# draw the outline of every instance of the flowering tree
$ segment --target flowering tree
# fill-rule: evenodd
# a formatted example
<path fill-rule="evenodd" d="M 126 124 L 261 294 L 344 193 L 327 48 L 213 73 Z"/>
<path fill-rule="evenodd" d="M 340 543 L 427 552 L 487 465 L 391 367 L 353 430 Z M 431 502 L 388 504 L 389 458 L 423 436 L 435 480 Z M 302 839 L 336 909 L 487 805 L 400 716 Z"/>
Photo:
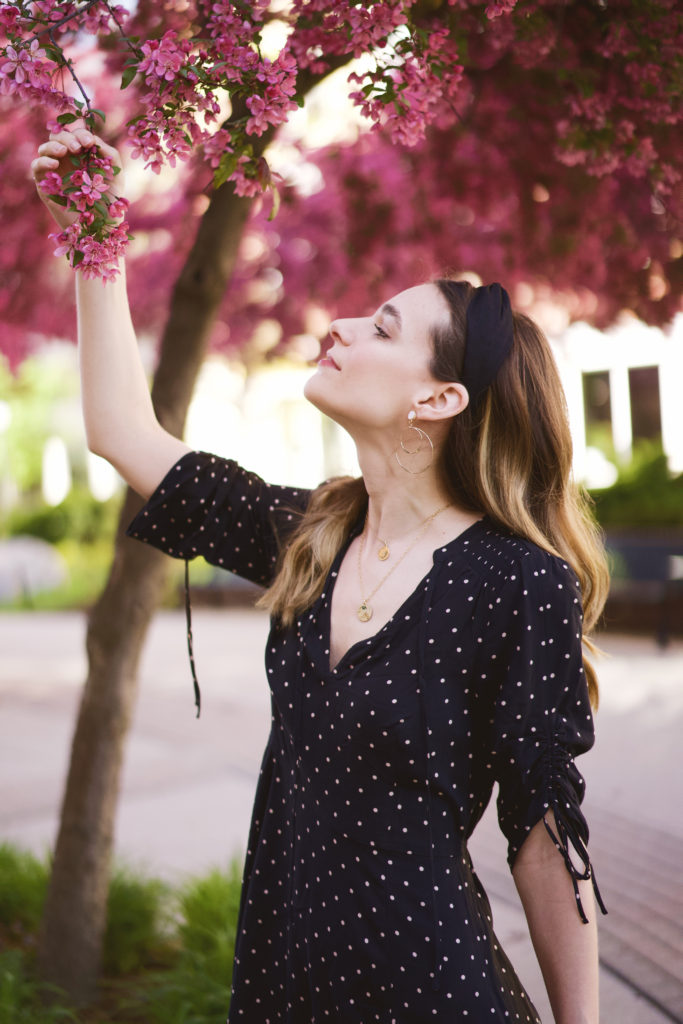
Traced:
<path fill-rule="evenodd" d="M 262 145 L 302 96 L 314 77 L 356 55 L 373 53 L 366 74 L 353 73 L 350 92 L 376 129 L 356 147 L 318 155 L 326 188 L 310 198 L 289 191 L 277 223 L 278 247 L 267 224 L 274 202 L 267 201 L 250 229 L 259 233 L 266 255 L 259 266 L 243 265 L 222 311 L 235 345 L 248 337 L 264 309 L 245 300 L 244 279 L 276 264 L 285 277 L 282 301 L 267 314 L 281 317 L 285 338 L 301 330 L 301 311 L 312 294 L 334 314 L 341 281 L 349 303 L 367 304 L 366 282 L 395 290 L 444 265 L 560 293 L 571 314 L 606 324 L 624 305 L 655 324 L 669 321 L 680 292 L 682 194 L 676 148 L 680 118 L 681 15 L 669 0 L 622 0 L 607 7 L 553 2 L 469 3 L 293 4 L 278 16 L 292 30 L 278 53 L 263 57 L 261 42 L 275 16 L 265 2 L 245 6 L 142 2 L 134 15 L 109 3 L 3 4 L 0 13 L 7 43 L 0 67 L 5 122 L 16 127 L 0 143 L 10 182 L 0 200 L 0 209 L 33 282 L 38 265 L 41 289 L 0 288 L 0 328 L 6 353 L 16 362 L 40 333 L 70 330 L 67 278 L 45 268 L 34 219 L 27 218 L 20 200 L 29 136 L 38 141 L 45 123 L 35 101 L 66 122 L 81 112 L 92 128 L 103 127 L 88 95 L 88 77 L 97 81 L 97 103 L 109 112 L 108 130 L 154 171 L 180 161 L 162 215 L 143 198 L 129 214 L 135 234 L 184 223 L 189 237 L 199 216 L 197 198 L 210 181 L 230 180 L 244 196 L 277 191 Z M 48 185 L 79 209 L 79 221 L 55 243 L 87 273 L 111 273 L 128 235 L 103 189 L 108 170 L 92 165 Z M 183 263 L 176 238 L 171 246 L 153 249 L 154 275 L 132 273 L 132 305 L 140 326 L 158 332 L 166 314 L 166 297 Z M 23 280 L 12 248 L 0 254 L 7 281 Z M 305 238 L 317 259 L 304 260 L 289 238 Z M 99 32 L 95 61 L 89 32 Z M 375 210 L 383 230 L 371 232 Z M 16 100 L 31 101 L 31 115 Z"/>
<path fill-rule="evenodd" d="M 98 130 L 106 115 L 94 105 L 77 73 L 72 52 L 83 33 L 115 38 L 123 88 L 137 84 L 138 110 L 126 125 L 134 156 L 145 159 L 145 166 L 158 173 L 165 162 L 173 166 L 201 148 L 205 162 L 213 169 L 214 186 L 230 180 L 238 196 L 253 196 L 272 185 L 267 163 L 254 146 L 254 140 L 282 124 L 302 99 L 301 73 L 306 71 L 318 77 L 342 60 L 365 52 L 376 53 L 375 68 L 353 96 L 375 120 L 384 117 L 395 138 L 413 143 L 423 136 L 425 126 L 436 117 L 437 92 L 444 83 L 448 94 L 454 93 L 461 70 L 445 27 L 426 29 L 409 22 L 410 0 L 393 0 L 364 7 L 350 1 L 334 4 L 295 0 L 285 17 L 294 30 L 274 59 L 261 53 L 262 31 L 270 16 L 270 1 L 164 4 L 140 4 L 137 17 L 107 0 L 39 0 L 33 3 L 2 4 L 0 22 L 5 38 L 0 78 L 5 95 L 53 109 L 52 129 L 81 120 L 93 132 Z M 58 203 L 69 206 L 80 215 L 70 228 L 56 236 L 57 251 L 88 276 L 112 277 L 126 241 L 125 202 L 108 188 L 117 169 L 95 148 L 64 175 L 49 174 L 40 187 Z M 220 93 L 229 98 L 233 114 L 221 122 Z"/>
<path fill-rule="evenodd" d="M 199 365 L 218 312 L 230 316 L 234 338 L 247 337 L 264 307 L 246 300 L 241 283 L 278 265 L 289 288 L 274 307 L 287 335 L 302 330 L 301 307 L 313 299 L 333 310 L 343 292 L 363 306 L 444 264 L 512 282 L 548 282 L 569 292 L 578 314 L 594 296 L 593 314 L 606 319 L 625 303 L 662 323 L 670 315 L 680 259 L 680 169 L 674 158 L 680 112 L 675 93 L 680 79 L 681 17 L 671 0 L 614 0 L 609 5 L 558 0 L 389 0 L 362 5 L 348 0 L 295 0 L 277 5 L 266 0 L 140 0 L 132 12 L 105 0 L 29 0 L 0 4 L 0 103 L 7 126 L 0 143 L 3 167 L 0 321 L 4 346 L 19 359 L 30 331 L 50 332 L 65 322 L 66 274 L 47 268 L 36 247 L 39 221 L 25 210 L 25 172 L 47 120 L 53 129 L 81 120 L 93 131 L 132 145 L 131 154 L 153 172 L 176 166 L 162 212 L 142 200 L 130 209 L 117 191 L 117 168 L 97 149 L 45 183 L 49 196 L 73 210 L 76 220 L 54 239 L 57 252 L 81 273 L 111 278 L 130 235 L 173 228 L 172 243 L 132 260 L 131 291 L 138 322 L 162 332 L 161 357 L 152 392 L 157 413 L 166 428 L 179 434 Z M 111 578 L 88 623 L 89 673 L 76 731 L 41 945 L 42 972 L 82 1001 L 92 990 L 98 968 L 115 803 L 124 741 L 133 705 L 137 658 L 163 583 L 163 556 L 118 538 Z M 280 186 L 268 166 L 267 144 L 317 80 L 362 55 L 366 70 L 350 69 L 349 92 L 373 128 L 355 147 L 314 155 L 328 188 L 306 198 Z M 250 216 L 249 229 L 265 238 L 261 257 L 236 267 L 239 243 Z M 284 41 L 273 54 L 265 45 L 274 21 L 282 23 Z M 178 223 L 195 239 L 187 249 L 176 240 Z M 121 520 L 130 520 L 138 499 L 128 494 Z M 281 190 L 284 200 L 274 225 L 268 224 Z"/>

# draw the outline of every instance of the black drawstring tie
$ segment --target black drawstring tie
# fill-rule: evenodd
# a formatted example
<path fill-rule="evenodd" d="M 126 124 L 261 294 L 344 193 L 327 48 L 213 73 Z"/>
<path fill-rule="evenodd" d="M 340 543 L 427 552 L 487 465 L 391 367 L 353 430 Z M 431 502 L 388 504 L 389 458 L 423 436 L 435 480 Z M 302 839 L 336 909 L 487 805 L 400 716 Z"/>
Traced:
<path fill-rule="evenodd" d="M 601 896 L 585 842 L 581 834 L 579 822 L 572 820 L 572 811 L 575 805 L 575 796 L 564 772 L 558 770 L 554 764 L 551 802 L 557 830 L 557 835 L 544 816 L 543 821 L 546 829 L 555 846 L 562 856 L 567 870 L 571 877 L 579 914 L 583 923 L 588 923 L 579 892 L 578 881 L 591 880 L 597 902 L 602 913 L 608 913 Z M 583 870 L 579 869 L 572 860 L 570 843 L 580 860 Z"/>
<path fill-rule="evenodd" d="M 185 604 L 187 635 L 187 645 L 195 696 L 196 716 L 199 719 L 201 706 L 201 695 L 196 673 L 193 649 L 193 642 L 191 616 L 191 609 L 189 583 L 189 560 L 185 558 L 184 590 L 185 592 Z"/>

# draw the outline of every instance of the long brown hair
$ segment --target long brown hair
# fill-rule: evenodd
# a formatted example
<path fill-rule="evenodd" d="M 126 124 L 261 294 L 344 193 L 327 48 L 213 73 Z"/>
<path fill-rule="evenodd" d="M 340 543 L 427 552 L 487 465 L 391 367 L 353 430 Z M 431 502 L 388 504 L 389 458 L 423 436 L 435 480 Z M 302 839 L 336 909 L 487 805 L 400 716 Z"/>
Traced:
<path fill-rule="evenodd" d="M 602 612 L 610 580 L 600 532 L 593 518 L 588 497 L 571 479 L 572 445 L 565 399 L 549 344 L 538 326 L 529 317 L 515 312 L 513 348 L 477 407 L 469 406 L 452 419 L 447 437 L 439 452 L 439 471 L 446 490 L 461 508 L 487 514 L 491 520 L 567 561 L 580 581 L 584 612 L 584 645 L 590 650 L 596 650 L 588 637 Z M 319 596 L 331 565 L 349 533 L 367 507 L 367 494 L 362 478 L 343 477 L 326 482 L 313 493 L 307 511 L 283 553 L 275 580 L 258 602 L 287 626 Z M 466 332 L 466 311 L 474 290 L 471 284 L 442 278 L 433 281 L 450 308 L 450 321 L 432 327 L 433 356 L 430 367 L 433 378 L 446 382 L 461 381 Z M 584 663 L 591 703 L 597 708 L 598 692 L 596 673 L 585 656 Z"/>

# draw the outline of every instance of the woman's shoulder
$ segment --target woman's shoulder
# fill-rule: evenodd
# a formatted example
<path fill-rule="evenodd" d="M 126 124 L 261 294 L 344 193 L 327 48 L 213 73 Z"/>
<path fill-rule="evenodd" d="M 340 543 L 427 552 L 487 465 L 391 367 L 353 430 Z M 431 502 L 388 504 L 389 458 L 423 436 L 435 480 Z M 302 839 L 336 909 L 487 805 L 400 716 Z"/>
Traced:
<path fill-rule="evenodd" d="M 540 545 L 485 516 L 479 523 L 475 535 L 470 537 L 467 547 L 467 558 L 473 570 L 477 572 L 482 585 L 487 591 L 498 593 L 503 590 L 537 592 L 566 587 L 580 590 L 579 580 L 568 562 L 562 557 L 549 551 Z"/>

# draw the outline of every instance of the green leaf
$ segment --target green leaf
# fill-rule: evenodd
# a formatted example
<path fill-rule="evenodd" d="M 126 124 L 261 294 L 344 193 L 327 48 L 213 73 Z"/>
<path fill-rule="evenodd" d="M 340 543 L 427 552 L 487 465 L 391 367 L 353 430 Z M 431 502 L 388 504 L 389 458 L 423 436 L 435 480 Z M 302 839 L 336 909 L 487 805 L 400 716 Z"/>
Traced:
<path fill-rule="evenodd" d="M 91 113 L 100 119 L 103 123 L 106 121 L 106 117 L 105 112 L 98 108 L 92 108 Z"/>
<path fill-rule="evenodd" d="M 108 207 L 101 201 L 99 200 L 94 203 L 94 207 L 101 215 L 106 218 L 108 217 Z"/>
<path fill-rule="evenodd" d="M 62 196 L 59 196 L 50 194 L 46 197 L 54 203 L 60 206 L 65 207 L 67 206 L 67 199 Z"/>
<path fill-rule="evenodd" d="M 219 165 L 214 172 L 213 181 L 215 188 L 218 188 L 226 182 L 237 166 L 237 155 L 233 153 L 224 153 L 221 157 Z"/>
<path fill-rule="evenodd" d="M 131 66 L 124 69 L 121 82 L 121 89 L 127 88 L 132 82 L 136 76 L 137 72 L 137 66 Z"/>
<path fill-rule="evenodd" d="M 280 192 L 276 186 L 272 185 L 271 189 L 273 200 L 272 208 L 268 217 L 268 221 L 274 220 L 278 213 L 280 208 L 281 202 Z"/>
<path fill-rule="evenodd" d="M 84 259 L 84 255 L 82 251 L 76 250 L 74 254 L 73 263 L 74 267 L 79 265 Z"/>
<path fill-rule="evenodd" d="M 72 113 L 65 113 L 57 116 L 57 122 L 64 125 L 72 123 L 78 120 L 78 116 Z"/>

